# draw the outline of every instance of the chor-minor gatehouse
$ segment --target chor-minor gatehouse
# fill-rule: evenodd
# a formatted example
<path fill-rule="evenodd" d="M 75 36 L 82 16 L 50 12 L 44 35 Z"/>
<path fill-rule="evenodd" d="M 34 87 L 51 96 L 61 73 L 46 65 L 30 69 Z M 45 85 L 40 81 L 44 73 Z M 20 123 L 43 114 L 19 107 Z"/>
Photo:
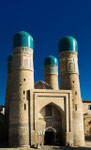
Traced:
<path fill-rule="evenodd" d="M 91 134 L 91 102 L 86 101 L 82 101 L 80 87 L 79 75 L 78 62 L 78 46 L 77 42 L 74 37 L 68 36 L 64 37 L 63 39 L 59 41 L 59 66 L 58 63 L 58 59 L 51 55 L 44 59 L 44 81 L 39 81 L 36 83 L 34 83 L 34 78 L 33 55 L 33 37 L 28 33 L 24 31 L 21 31 L 14 36 L 13 41 L 13 54 L 8 56 L 8 67 L 7 82 L 6 95 L 5 106 L 0 106 L 0 139 L 7 141 L 8 145 L 12 147 L 27 147 L 32 146 L 36 147 L 38 144 L 43 145 L 58 145 L 81 146 L 85 146 L 85 138 L 90 138 Z M 60 69 L 60 79 L 61 77 L 60 89 L 58 83 L 58 65 Z"/>

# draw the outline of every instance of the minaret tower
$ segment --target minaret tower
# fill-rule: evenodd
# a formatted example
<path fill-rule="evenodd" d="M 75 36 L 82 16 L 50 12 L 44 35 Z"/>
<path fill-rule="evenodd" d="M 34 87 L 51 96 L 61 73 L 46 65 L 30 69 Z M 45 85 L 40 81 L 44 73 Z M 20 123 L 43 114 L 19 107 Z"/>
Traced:
<path fill-rule="evenodd" d="M 12 87 L 11 89 L 12 83 L 12 64 L 13 58 L 12 54 L 8 56 L 8 67 L 7 65 L 8 69 L 7 82 L 6 95 L 5 108 L 5 115 L 8 116 L 9 114 L 9 103 L 11 100 L 11 95 Z"/>
<path fill-rule="evenodd" d="M 73 100 L 72 98 L 73 110 L 73 137 L 74 145 L 81 146 L 85 145 L 84 144 L 84 132 L 83 115 L 82 104 L 80 88 L 79 76 L 78 65 L 78 46 L 77 42 L 73 37 L 69 36 L 68 36 L 64 38 L 59 42 L 59 51 L 60 67 L 61 84 L 61 89 L 68 90 L 72 90 Z"/>
<path fill-rule="evenodd" d="M 30 109 L 29 106 L 29 101 L 27 98 L 27 91 L 34 88 L 34 79 L 33 60 L 33 40 L 32 36 L 28 33 L 23 31 L 21 31 L 14 36 L 13 45 L 13 65 L 12 72 L 13 70 L 12 76 L 13 80 L 12 81 L 12 93 L 10 105 L 9 122 L 9 145 L 14 147 L 18 146 L 17 147 L 29 146 L 30 144 L 29 136 L 30 130 L 29 114 Z"/>
<path fill-rule="evenodd" d="M 58 90 L 58 61 L 56 57 L 55 59 L 55 57 L 50 55 L 49 57 L 45 58 L 44 63 L 44 81 L 50 85 L 53 89 Z"/>

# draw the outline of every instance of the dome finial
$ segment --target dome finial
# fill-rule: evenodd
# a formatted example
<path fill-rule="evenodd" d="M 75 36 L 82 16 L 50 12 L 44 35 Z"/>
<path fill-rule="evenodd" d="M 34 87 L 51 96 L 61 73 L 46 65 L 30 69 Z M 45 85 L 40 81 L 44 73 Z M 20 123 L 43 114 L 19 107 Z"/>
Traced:
<path fill-rule="evenodd" d="M 78 45 L 76 39 L 71 36 L 68 36 L 64 37 L 61 41 L 60 39 L 59 46 L 59 53 L 63 51 L 71 51 L 78 52 Z"/>
<path fill-rule="evenodd" d="M 33 48 L 33 40 L 32 36 L 28 33 L 24 31 L 21 31 L 17 33 L 14 37 L 13 44 L 13 48 L 20 47 L 26 47 L 34 49 Z"/>
<path fill-rule="evenodd" d="M 44 62 L 44 66 L 48 65 L 51 66 L 58 66 L 58 62 L 57 58 L 51 55 L 49 56 L 46 58 L 45 58 Z"/>

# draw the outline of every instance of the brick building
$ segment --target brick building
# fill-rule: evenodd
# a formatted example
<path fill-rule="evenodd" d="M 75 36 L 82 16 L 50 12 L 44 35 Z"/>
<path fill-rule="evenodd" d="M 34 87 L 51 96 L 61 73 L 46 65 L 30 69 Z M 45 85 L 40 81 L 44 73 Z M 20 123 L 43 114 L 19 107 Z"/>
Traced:
<path fill-rule="evenodd" d="M 5 128 L 6 129 L 7 139 L 9 146 L 16 147 L 23 147 L 36 146 L 39 144 L 53 145 L 57 145 L 84 146 L 85 142 L 84 138 L 90 139 L 91 131 L 90 111 L 91 107 L 90 102 L 83 101 L 83 104 L 82 102 L 80 90 L 79 76 L 78 63 L 78 45 L 76 40 L 72 37 L 68 36 L 59 41 L 59 62 L 61 82 L 60 85 L 60 90 L 58 83 L 58 60 L 53 56 L 48 56 L 44 61 L 44 81 L 39 81 L 34 84 L 34 79 L 33 56 L 33 39 L 31 35 L 27 32 L 21 31 L 14 36 L 13 43 L 13 54 L 8 57 L 8 68 L 7 83 L 6 96 L 5 109 L 5 113 L 0 113 L 4 117 L 3 122 L 7 121 L 7 125 L 5 127 L 0 121 L 0 131 Z"/>

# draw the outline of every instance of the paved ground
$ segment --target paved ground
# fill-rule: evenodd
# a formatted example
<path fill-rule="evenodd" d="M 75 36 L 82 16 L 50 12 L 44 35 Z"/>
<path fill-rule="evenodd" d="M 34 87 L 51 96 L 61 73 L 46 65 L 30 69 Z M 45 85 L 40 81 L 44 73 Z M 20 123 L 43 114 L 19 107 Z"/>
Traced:
<path fill-rule="evenodd" d="M 78 147 L 71 148 L 63 147 L 54 147 L 56 148 L 52 147 L 45 147 L 47 148 L 42 148 L 38 150 L 91 150 L 90 146 L 89 148 L 85 147 L 80 148 Z M 28 148 L 0 148 L 0 150 L 37 150 L 33 148 L 26 149 Z"/>
<path fill-rule="evenodd" d="M 43 146 L 40 148 L 38 149 L 41 150 L 91 150 L 91 142 L 86 142 L 86 146 L 84 147 L 64 147 L 54 146 L 56 147 L 52 146 Z M 0 146 L 0 150 L 37 150 L 34 148 L 5 148 L 2 146 Z"/>

